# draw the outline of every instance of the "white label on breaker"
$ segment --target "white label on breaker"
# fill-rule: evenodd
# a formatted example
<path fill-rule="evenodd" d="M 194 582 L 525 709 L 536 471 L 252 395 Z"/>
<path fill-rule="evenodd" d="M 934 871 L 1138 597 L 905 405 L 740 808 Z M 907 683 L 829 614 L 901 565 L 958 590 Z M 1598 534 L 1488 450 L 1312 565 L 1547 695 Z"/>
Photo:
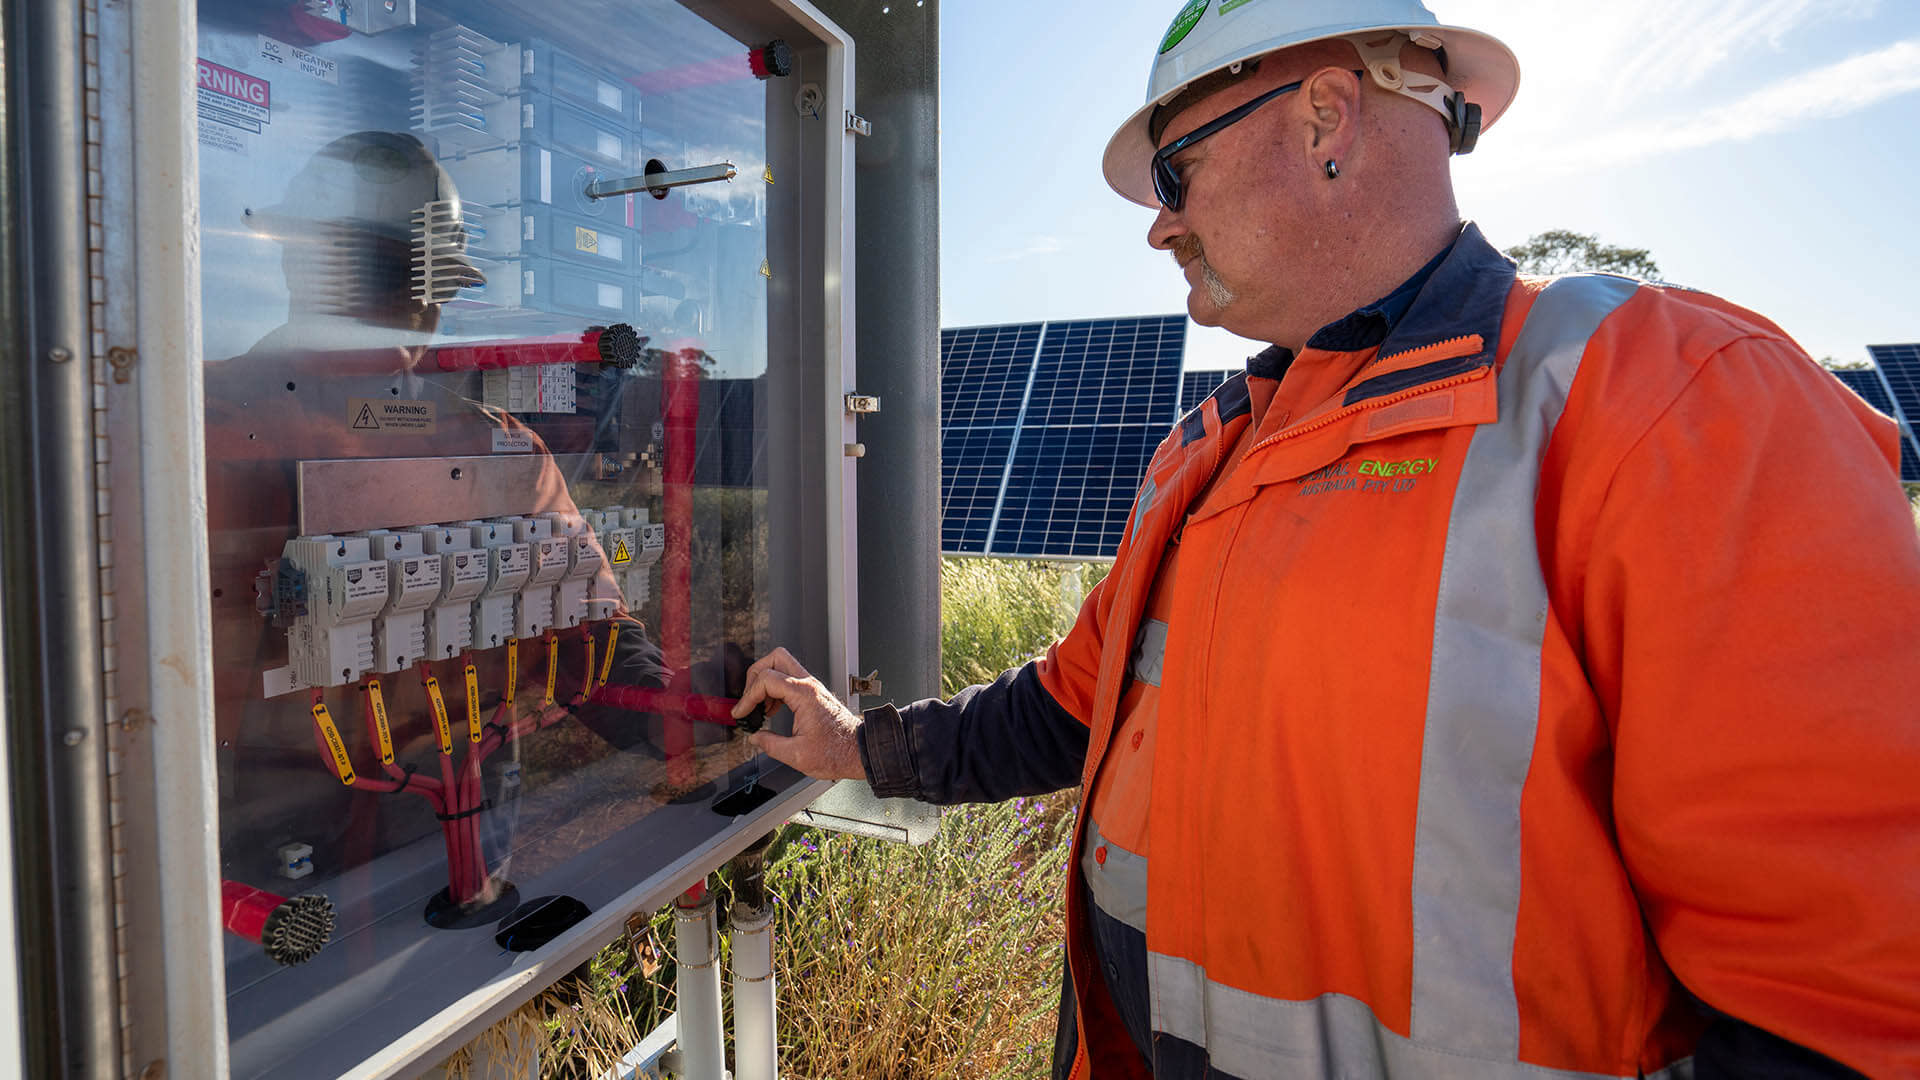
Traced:
<path fill-rule="evenodd" d="M 265 35 L 258 35 L 259 55 L 262 60 L 332 84 L 338 85 L 338 66 L 335 61 L 317 55 L 305 49 L 279 41 Z"/>
<path fill-rule="evenodd" d="M 524 574 L 531 568 L 531 548 L 524 544 L 516 544 L 494 550 L 496 551 L 499 573 L 510 577 L 517 573 Z"/>
<path fill-rule="evenodd" d="M 401 589 L 403 594 L 427 590 L 438 591 L 441 579 L 441 561 L 437 558 L 423 558 L 416 560 L 407 560 L 402 564 Z"/>
<path fill-rule="evenodd" d="M 621 107 L 621 91 L 618 86 L 604 81 L 598 81 L 596 85 L 597 100 L 602 105 L 612 110 L 618 111 Z"/>
<path fill-rule="evenodd" d="M 611 133 L 601 132 L 597 136 L 597 150 L 602 157 L 618 161 L 623 159 L 621 138 Z"/>
<path fill-rule="evenodd" d="M 343 567 L 344 587 L 344 599 L 349 602 L 375 596 L 384 597 L 388 594 L 388 567 L 386 561 L 377 561 Z"/>
<path fill-rule="evenodd" d="M 617 310 L 623 308 L 624 290 L 619 286 L 605 283 L 597 284 L 597 305 L 603 308 Z"/>
<path fill-rule="evenodd" d="M 488 574 L 487 562 L 481 552 L 454 555 L 452 559 L 453 565 L 452 581 L 457 585 L 471 584 L 476 581 L 486 581 Z"/>
<path fill-rule="evenodd" d="M 531 431 L 525 430 L 509 431 L 496 429 L 491 433 L 491 449 L 493 453 L 531 453 L 534 449 Z"/>

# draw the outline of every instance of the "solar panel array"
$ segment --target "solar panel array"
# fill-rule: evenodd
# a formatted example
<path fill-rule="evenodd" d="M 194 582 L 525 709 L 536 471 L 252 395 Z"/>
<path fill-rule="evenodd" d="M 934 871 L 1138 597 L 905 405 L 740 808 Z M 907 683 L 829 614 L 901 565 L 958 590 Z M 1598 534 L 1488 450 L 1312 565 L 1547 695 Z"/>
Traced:
<path fill-rule="evenodd" d="M 1167 432 L 1179 393 L 1186 334 L 1185 315 L 1002 325 L 942 331 L 942 548 L 945 553 L 1050 558 L 1103 558 L 1113 554 L 1153 450 Z"/>
<path fill-rule="evenodd" d="M 1225 381 L 1241 369 L 1187 371 L 1183 373 L 1179 409 L 1176 419 L 1185 415 L 1204 401 Z"/>
<path fill-rule="evenodd" d="M 1916 440 L 1915 421 L 1920 419 L 1920 344 L 1868 346 L 1868 351 L 1875 364 L 1874 368 L 1834 372 L 1851 388 L 1877 409 L 1895 418 L 1901 429 L 1901 479 L 1908 483 L 1920 483 L 1920 441 Z"/>

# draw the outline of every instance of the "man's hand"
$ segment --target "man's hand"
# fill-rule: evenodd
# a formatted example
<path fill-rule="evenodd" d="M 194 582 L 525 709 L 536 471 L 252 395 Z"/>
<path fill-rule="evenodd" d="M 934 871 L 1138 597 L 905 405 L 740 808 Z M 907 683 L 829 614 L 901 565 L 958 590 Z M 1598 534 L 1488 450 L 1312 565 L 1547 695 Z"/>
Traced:
<path fill-rule="evenodd" d="M 855 734 L 862 721 L 805 670 L 785 648 L 777 648 L 748 668 L 741 698 L 731 713 L 737 720 L 765 702 L 785 705 L 794 713 L 793 736 L 781 736 L 764 729 L 748 736 L 760 751 L 812 777 L 823 779 L 866 779 Z"/>

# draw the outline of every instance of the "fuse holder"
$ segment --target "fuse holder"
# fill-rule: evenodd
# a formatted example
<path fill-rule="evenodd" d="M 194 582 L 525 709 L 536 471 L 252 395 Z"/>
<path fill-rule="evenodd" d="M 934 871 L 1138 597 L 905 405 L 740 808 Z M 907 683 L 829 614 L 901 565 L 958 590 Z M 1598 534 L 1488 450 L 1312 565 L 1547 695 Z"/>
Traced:
<path fill-rule="evenodd" d="M 473 641 L 476 648 L 495 648 L 506 644 L 515 637 L 515 618 L 520 590 L 525 586 L 532 570 L 531 549 L 528 544 L 515 540 L 511 523 L 477 521 L 465 522 L 475 547 L 487 555 L 488 582 L 473 604 Z"/>
<path fill-rule="evenodd" d="M 295 618 L 288 630 L 289 665 L 285 672 L 268 672 L 269 689 L 280 692 L 292 689 L 350 684 L 375 667 L 374 619 L 386 608 L 389 597 L 388 560 L 373 555 L 368 538 L 321 535 L 288 541 L 283 549 L 283 559 L 306 577 L 308 584 L 307 614 Z"/>
<path fill-rule="evenodd" d="M 374 621 L 377 672 L 394 673 L 406 670 L 428 656 L 426 611 L 442 592 L 442 561 L 436 556 L 430 557 L 424 552 L 423 537 L 414 531 L 373 530 L 364 534 L 375 554 L 388 560 L 389 601 Z"/>
<path fill-rule="evenodd" d="M 638 554 L 639 539 L 637 530 L 623 525 L 624 507 L 615 506 L 597 510 L 584 510 L 583 515 L 598 542 L 606 571 L 594 574 L 587 599 L 588 619 L 595 621 L 610 619 L 628 605 L 624 596 L 623 576 Z"/>
<path fill-rule="evenodd" d="M 588 599 L 594 580 L 601 570 L 605 560 L 594 532 L 581 514 L 557 512 L 539 515 L 549 521 L 555 538 L 566 540 L 569 561 L 566 572 L 554 587 L 553 626 L 566 628 L 575 627 L 590 618 Z"/>
<path fill-rule="evenodd" d="M 475 549 L 471 529 L 465 525 L 419 526 L 411 530 L 419 534 L 428 556 L 440 559 L 441 589 L 430 607 L 426 621 L 427 651 L 436 660 L 451 659 L 472 646 L 474 630 L 474 604 L 490 583 L 489 552 Z"/>
<path fill-rule="evenodd" d="M 500 518 L 500 523 L 511 525 L 515 541 L 527 544 L 531 554 L 532 568 L 524 586 L 519 591 L 515 606 L 515 637 L 536 638 L 555 625 L 554 588 L 569 570 L 571 560 L 568 537 L 553 537 L 551 520 L 539 517 Z"/>

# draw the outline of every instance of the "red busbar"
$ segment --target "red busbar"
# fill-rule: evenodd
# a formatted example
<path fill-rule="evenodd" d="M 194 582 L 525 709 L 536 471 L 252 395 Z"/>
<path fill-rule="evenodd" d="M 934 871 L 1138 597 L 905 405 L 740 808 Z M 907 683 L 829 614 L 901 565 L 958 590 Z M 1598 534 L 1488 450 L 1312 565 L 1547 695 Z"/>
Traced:
<path fill-rule="evenodd" d="M 641 348 L 648 339 L 639 336 L 630 324 L 618 323 L 608 327 L 591 327 L 581 334 L 535 338 L 509 339 L 438 346 L 431 351 L 439 369 L 445 371 L 494 370 L 512 367 L 570 363 L 585 364 L 597 363 L 629 368 L 638 363 Z"/>

